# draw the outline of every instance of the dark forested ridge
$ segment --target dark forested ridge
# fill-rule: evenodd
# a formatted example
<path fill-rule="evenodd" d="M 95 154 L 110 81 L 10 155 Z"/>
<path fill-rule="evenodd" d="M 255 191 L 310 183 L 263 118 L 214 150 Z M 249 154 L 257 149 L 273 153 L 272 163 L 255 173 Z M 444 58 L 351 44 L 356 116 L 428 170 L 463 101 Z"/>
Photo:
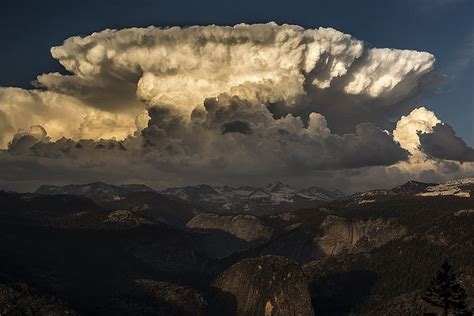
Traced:
<path fill-rule="evenodd" d="M 290 278 L 277 271 L 305 276 L 298 276 L 298 288 L 307 289 L 315 315 L 341 315 L 348 314 L 375 315 L 415 315 L 433 311 L 421 296 L 447 256 L 461 284 L 466 289 L 468 305 L 473 306 L 474 284 L 474 199 L 463 192 L 472 192 L 472 186 L 461 187 L 452 194 L 433 194 L 433 184 L 412 183 L 390 190 L 371 192 L 324 202 L 320 206 L 296 210 L 276 209 L 261 215 L 212 213 L 178 197 L 165 195 L 143 187 L 119 187 L 119 197 L 111 196 L 108 187 L 101 184 L 99 197 L 89 190 L 87 194 L 44 192 L 40 194 L 22 194 L 0 191 L 0 302 L 9 309 L 0 310 L 0 314 L 32 312 L 36 313 L 118 315 L 211 315 L 223 310 L 230 314 L 256 311 L 274 313 L 281 307 L 268 287 L 272 279 L 281 280 L 274 284 L 286 288 L 281 281 Z M 259 299 L 249 300 L 239 289 L 240 277 L 266 281 L 245 284 L 259 295 Z M 278 300 L 301 301 L 306 300 L 289 290 Z M 303 312 L 311 316 L 313 311 L 305 307 Z M 262 259 L 245 261 L 257 257 Z"/>

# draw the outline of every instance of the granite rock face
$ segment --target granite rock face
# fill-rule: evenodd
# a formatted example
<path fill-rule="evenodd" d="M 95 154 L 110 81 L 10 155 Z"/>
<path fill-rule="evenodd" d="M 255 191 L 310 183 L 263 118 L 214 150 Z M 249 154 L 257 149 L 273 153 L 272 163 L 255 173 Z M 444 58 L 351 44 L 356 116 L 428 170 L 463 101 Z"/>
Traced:
<path fill-rule="evenodd" d="M 148 224 L 152 224 L 152 222 L 146 219 L 142 218 L 138 216 L 132 212 L 127 210 L 117 210 L 108 214 L 107 219 L 104 220 L 104 223 L 117 224 L 124 227 L 129 228 L 134 228 L 143 225 Z"/>
<path fill-rule="evenodd" d="M 230 234 L 242 240 L 249 242 L 259 240 L 269 240 L 272 236 L 273 230 L 269 227 L 263 224 L 261 220 L 255 216 L 251 215 L 245 215 L 225 216 L 208 213 L 203 213 L 197 215 L 187 223 L 187 227 L 192 229 L 211 230 L 220 230 Z"/>
<path fill-rule="evenodd" d="M 213 312 L 228 315 L 298 315 L 305 316 L 314 315 L 308 285 L 300 266 L 295 262 L 285 257 L 273 256 L 265 256 L 261 257 L 245 259 L 231 266 L 217 277 L 213 284 L 217 291 Z"/>
<path fill-rule="evenodd" d="M 359 220 L 352 220 L 336 216 L 328 215 L 321 224 L 320 227 L 323 236 L 319 236 L 314 239 L 320 250 L 326 255 L 335 255 L 344 252 L 350 252 L 354 253 L 366 251 L 379 247 L 392 240 L 402 237 L 406 232 L 406 228 L 400 225 L 393 220 L 381 219 Z"/>

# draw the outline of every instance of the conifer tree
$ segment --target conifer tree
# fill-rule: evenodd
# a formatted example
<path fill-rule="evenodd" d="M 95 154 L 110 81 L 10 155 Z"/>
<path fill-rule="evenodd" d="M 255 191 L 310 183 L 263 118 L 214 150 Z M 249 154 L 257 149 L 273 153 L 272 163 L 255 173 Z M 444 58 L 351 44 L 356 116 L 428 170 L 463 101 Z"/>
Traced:
<path fill-rule="evenodd" d="M 457 279 L 447 259 L 446 258 L 440 270 L 437 274 L 431 281 L 430 284 L 422 298 L 426 302 L 434 306 L 441 307 L 445 316 L 449 315 L 464 316 L 472 315 L 472 313 L 468 310 L 466 302 L 467 296 L 466 292 Z"/>

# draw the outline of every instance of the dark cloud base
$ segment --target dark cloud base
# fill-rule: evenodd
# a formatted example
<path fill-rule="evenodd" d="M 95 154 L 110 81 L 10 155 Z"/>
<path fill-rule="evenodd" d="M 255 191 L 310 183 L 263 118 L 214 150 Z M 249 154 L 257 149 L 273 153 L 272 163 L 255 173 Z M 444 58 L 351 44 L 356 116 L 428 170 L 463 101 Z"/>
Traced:
<path fill-rule="evenodd" d="M 456 136 L 454 129 L 449 125 L 440 123 L 433 127 L 433 131 L 430 133 L 419 133 L 420 144 L 422 151 L 423 151 L 433 157 L 441 159 L 452 160 L 463 162 L 474 162 L 474 149 L 468 146 L 460 137 Z"/>

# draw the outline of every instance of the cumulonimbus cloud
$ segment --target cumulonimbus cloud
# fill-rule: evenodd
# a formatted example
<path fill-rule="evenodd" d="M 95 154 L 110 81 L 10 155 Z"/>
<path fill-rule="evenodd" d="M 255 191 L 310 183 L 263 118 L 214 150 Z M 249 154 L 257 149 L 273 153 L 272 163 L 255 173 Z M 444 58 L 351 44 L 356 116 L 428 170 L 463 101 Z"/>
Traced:
<path fill-rule="evenodd" d="M 299 26 L 268 24 L 225 26 L 204 26 L 160 28 L 154 27 L 102 31 L 83 37 L 71 37 L 60 46 L 51 48 L 52 55 L 70 74 L 49 73 L 38 76 L 35 89 L 0 88 L 0 145 L 7 149 L 1 155 L 72 161 L 79 168 L 110 159 L 133 160 L 150 168 L 174 170 L 185 182 L 197 168 L 204 172 L 238 177 L 247 174 L 268 175 L 277 172 L 283 176 L 305 172 L 393 165 L 403 161 L 411 161 L 420 153 L 418 131 L 430 133 L 438 121 L 430 120 L 426 125 L 415 123 L 416 109 L 407 120 L 402 117 L 392 135 L 393 119 L 415 108 L 415 100 L 436 78 L 433 55 L 423 52 L 382 48 L 367 48 L 362 41 L 330 28 L 304 29 Z"/>

